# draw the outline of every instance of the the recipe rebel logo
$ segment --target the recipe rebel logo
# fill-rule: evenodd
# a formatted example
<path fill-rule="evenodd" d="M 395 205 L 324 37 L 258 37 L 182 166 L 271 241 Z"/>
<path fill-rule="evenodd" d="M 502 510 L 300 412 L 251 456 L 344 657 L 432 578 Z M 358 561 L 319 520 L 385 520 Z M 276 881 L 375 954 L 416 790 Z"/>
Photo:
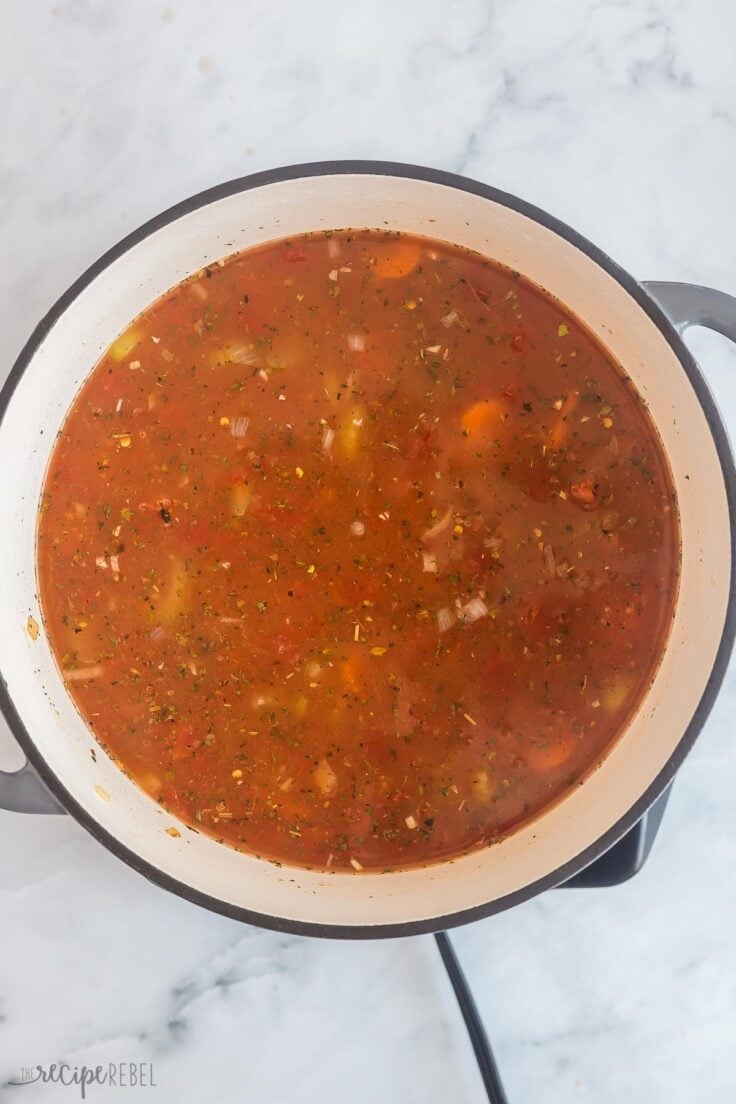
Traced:
<path fill-rule="evenodd" d="M 82 1101 L 86 1099 L 89 1088 L 96 1085 L 127 1089 L 144 1088 L 156 1088 L 153 1065 L 149 1063 L 119 1062 L 110 1062 L 105 1065 L 89 1066 L 73 1066 L 67 1063 L 56 1063 L 46 1066 L 39 1065 L 22 1067 L 18 1078 L 8 1081 L 8 1085 L 20 1086 L 37 1083 L 54 1084 L 78 1089 Z"/>

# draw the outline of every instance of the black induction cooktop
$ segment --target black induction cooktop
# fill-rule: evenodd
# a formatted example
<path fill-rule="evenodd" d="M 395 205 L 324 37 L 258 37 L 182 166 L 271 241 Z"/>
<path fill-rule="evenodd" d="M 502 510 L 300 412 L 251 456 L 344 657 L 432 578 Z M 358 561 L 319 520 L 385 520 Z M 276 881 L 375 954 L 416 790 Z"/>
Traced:
<path fill-rule="evenodd" d="M 562 884 L 559 888 L 600 888 L 618 885 L 628 880 L 640 871 L 647 860 L 661 823 L 670 794 L 671 786 L 669 786 L 636 825 L 600 858 L 568 881 Z"/>

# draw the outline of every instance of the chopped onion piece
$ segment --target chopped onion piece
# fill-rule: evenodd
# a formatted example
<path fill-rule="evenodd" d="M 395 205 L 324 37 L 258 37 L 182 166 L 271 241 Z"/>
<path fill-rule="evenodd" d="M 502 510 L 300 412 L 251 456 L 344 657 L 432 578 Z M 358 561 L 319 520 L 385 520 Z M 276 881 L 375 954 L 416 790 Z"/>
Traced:
<path fill-rule="evenodd" d="M 119 560 L 117 555 L 111 555 L 109 559 L 110 566 L 113 572 L 117 574 L 120 572 L 120 567 Z"/>
<path fill-rule="evenodd" d="M 95 562 L 96 566 L 102 569 L 106 569 L 108 565 L 107 559 L 103 556 L 98 556 L 100 557 L 96 557 Z"/>
<path fill-rule="evenodd" d="M 242 624 L 244 619 L 241 617 L 237 617 L 221 616 L 219 619 L 220 622 L 224 624 Z"/>
<path fill-rule="evenodd" d="M 290 366 L 291 362 L 288 356 L 278 354 L 272 352 L 267 355 L 266 360 L 266 367 L 275 371 L 280 371 Z"/>
<path fill-rule="evenodd" d="M 341 243 L 333 238 L 329 238 L 327 243 L 328 255 L 331 259 L 337 258 L 341 252 Z"/>
<path fill-rule="evenodd" d="M 120 413 L 123 403 L 123 399 L 119 398 L 116 403 L 115 409 L 116 413 Z"/>
<path fill-rule="evenodd" d="M 314 779 L 322 794 L 329 797 L 334 795 L 338 787 L 338 777 L 336 773 L 332 768 L 325 758 L 322 758 L 314 772 Z"/>
<path fill-rule="evenodd" d="M 258 362 L 259 358 L 255 350 L 251 348 L 246 343 L 235 342 L 227 346 L 225 351 L 228 361 L 238 364 L 244 364 L 248 366 L 255 366 Z"/>
<path fill-rule="evenodd" d="M 350 530 L 355 536 L 363 536 L 365 532 L 365 526 L 363 522 L 359 520 L 355 520 L 355 521 L 351 523 Z"/>
<path fill-rule="evenodd" d="M 156 626 L 149 635 L 151 640 L 156 641 L 162 639 L 165 635 L 165 631 L 162 626 Z"/>
<path fill-rule="evenodd" d="M 437 623 L 439 632 L 442 633 L 451 628 L 455 620 L 454 615 L 450 609 L 446 607 L 442 607 L 437 614 Z"/>
<path fill-rule="evenodd" d="M 456 310 L 452 310 L 440 319 L 442 325 L 447 328 L 451 327 L 459 319 L 459 315 Z"/>
<path fill-rule="evenodd" d="M 63 676 L 65 681 L 70 682 L 93 680 L 102 676 L 103 672 L 101 665 L 92 667 L 73 669 L 64 669 Z"/>
<path fill-rule="evenodd" d="M 249 418 L 242 416 L 237 416 L 232 419 L 230 425 L 231 431 L 231 435 L 236 438 L 241 438 L 245 436 L 249 425 Z"/>
<path fill-rule="evenodd" d="M 328 278 L 332 281 L 338 281 L 338 273 L 337 269 L 332 269 L 328 274 Z"/>
<path fill-rule="evenodd" d="M 206 289 L 202 283 L 195 283 L 190 285 L 192 293 L 196 296 L 203 301 L 208 298 L 208 293 Z"/>
<path fill-rule="evenodd" d="M 452 507 L 450 507 L 445 514 L 435 525 L 428 529 L 422 534 L 420 539 L 425 542 L 434 538 L 442 534 L 449 526 L 452 520 Z"/>
<path fill-rule="evenodd" d="M 463 618 L 466 622 L 473 622 L 487 615 L 489 611 L 483 600 L 479 597 L 474 597 L 462 608 Z"/>
<path fill-rule="evenodd" d="M 543 548 L 543 555 L 546 569 L 550 574 L 554 574 L 555 572 L 556 563 L 554 553 L 550 545 L 546 544 Z"/>
<path fill-rule="evenodd" d="M 323 431 L 322 442 L 322 447 L 324 452 L 329 453 L 331 450 L 335 437 L 335 431 L 329 427 L 326 426 Z"/>
<path fill-rule="evenodd" d="M 438 569 L 436 556 L 432 553 L 424 551 L 422 554 L 423 558 L 423 571 L 429 573 L 436 573 Z"/>
<path fill-rule="evenodd" d="M 351 856 L 350 861 L 351 866 L 357 871 L 361 871 L 364 869 L 362 864 L 358 860 Z"/>
<path fill-rule="evenodd" d="M 408 815 L 410 816 L 405 817 L 405 822 L 407 826 L 410 830 L 414 830 L 418 827 L 418 823 L 416 819 L 413 815 Z"/>
<path fill-rule="evenodd" d="M 363 334 L 352 333 L 348 334 L 347 341 L 349 349 L 353 351 L 365 351 L 365 338 Z"/>

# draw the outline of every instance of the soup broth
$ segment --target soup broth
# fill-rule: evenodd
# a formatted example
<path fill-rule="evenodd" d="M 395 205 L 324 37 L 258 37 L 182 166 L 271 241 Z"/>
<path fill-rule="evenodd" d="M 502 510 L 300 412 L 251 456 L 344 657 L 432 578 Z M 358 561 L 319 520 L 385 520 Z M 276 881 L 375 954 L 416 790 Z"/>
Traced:
<path fill-rule="evenodd" d="M 38 524 L 38 574 L 46 630 L 70 694 L 99 743 L 141 787 L 186 825 L 265 859 L 338 871 L 377 871 L 437 861 L 491 844 L 563 797 L 609 750 L 649 686 L 664 646 L 676 596 L 680 536 L 672 486 L 657 434 L 633 385 L 591 334 L 562 305 L 518 274 L 452 245 L 395 233 L 336 231 L 268 244 L 211 265 L 167 293 L 115 340 L 85 383 L 64 422 L 47 472 Z"/>

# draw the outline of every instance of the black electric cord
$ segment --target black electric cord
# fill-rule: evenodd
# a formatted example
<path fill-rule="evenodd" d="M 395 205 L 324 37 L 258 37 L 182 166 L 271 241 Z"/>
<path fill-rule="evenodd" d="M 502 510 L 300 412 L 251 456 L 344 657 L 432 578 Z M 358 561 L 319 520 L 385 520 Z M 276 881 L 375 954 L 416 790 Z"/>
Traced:
<path fill-rule="evenodd" d="M 508 1104 L 507 1099 L 486 1031 L 451 942 L 446 932 L 437 932 L 434 936 L 461 1012 L 473 1049 L 478 1067 L 490 1104 Z"/>

